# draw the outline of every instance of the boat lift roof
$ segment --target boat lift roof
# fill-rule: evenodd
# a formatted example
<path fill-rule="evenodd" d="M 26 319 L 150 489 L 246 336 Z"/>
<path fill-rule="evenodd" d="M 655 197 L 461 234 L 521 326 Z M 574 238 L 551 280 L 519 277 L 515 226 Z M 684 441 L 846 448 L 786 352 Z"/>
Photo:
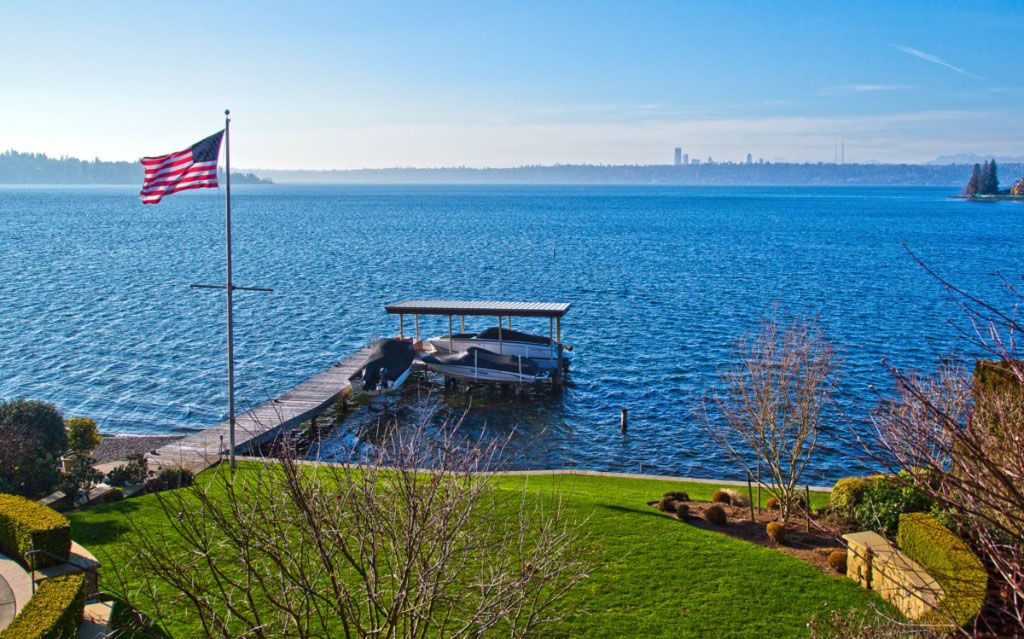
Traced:
<path fill-rule="evenodd" d="M 494 301 L 423 300 L 407 300 L 384 306 L 388 314 L 413 315 L 438 315 L 538 317 L 560 318 L 566 314 L 571 306 L 570 303 L 508 302 Z"/>

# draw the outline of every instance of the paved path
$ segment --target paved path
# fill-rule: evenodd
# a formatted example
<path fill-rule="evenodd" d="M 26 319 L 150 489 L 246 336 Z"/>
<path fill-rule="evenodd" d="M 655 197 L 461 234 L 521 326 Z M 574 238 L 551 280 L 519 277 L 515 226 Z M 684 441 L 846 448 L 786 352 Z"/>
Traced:
<path fill-rule="evenodd" d="M 29 575 L 18 563 L 4 555 L 0 553 L 0 631 L 6 628 L 31 597 L 31 579 Z"/>
<path fill-rule="evenodd" d="M 374 345 L 370 345 L 293 388 L 277 398 L 236 417 L 236 449 L 266 441 L 282 430 L 299 424 L 322 412 L 328 405 L 351 392 L 349 378 L 364 365 Z M 158 449 L 156 455 L 147 455 L 151 467 L 180 466 L 198 473 L 219 461 L 222 452 L 226 453 L 229 443 L 229 423 L 225 421 L 213 427 L 188 436 Z"/>

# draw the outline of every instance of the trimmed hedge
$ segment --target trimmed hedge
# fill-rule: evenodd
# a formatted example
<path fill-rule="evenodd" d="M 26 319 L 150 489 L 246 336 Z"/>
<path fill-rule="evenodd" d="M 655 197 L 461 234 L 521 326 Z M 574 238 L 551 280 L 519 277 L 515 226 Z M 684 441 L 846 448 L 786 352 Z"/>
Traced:
<path fill-rule="evenodd" d="M 984 603 L 987 586 L 987 575 L 983 563 L 964 542 L 932 516 L 925 513 L 908 513 L 900 516 L 897 540 L 904 552 L 927 571 L 946 592 L 938 610 L 921 619 L 923 623 L 945 624 L 951 617 L 959 627 L 976 618 Z"/>
<path fill-rule="evenodd" d="M 46 579 L 40 584 L 35 593 L 7 628 L 0 633 L 0 639 L 74 639 L 81 624 L 86 600 L 86 581 L 83 574 L 74 574 Z"/>
<path fill-rule="evenodd" d="M 37 549 L 46 551 L 66 560 L 70 555 L 71 542 L 70 523 L 67 518 L 48 507 L 19 496 L 0 494 L 0 551 L 16 559 L 29 569 L 51 566 L 61 562 L 42 553 L 26 556 L 29 551 Z"/>

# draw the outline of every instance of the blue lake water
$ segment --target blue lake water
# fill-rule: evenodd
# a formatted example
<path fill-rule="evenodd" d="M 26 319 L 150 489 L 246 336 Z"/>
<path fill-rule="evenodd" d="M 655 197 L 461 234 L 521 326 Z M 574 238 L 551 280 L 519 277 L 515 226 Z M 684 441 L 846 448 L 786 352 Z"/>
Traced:
<path fill-rule="evenodd" d="M 520 403 L 486 392 L 471 411 L 474 429 L 511 433 L 520 464 L 707 476 L 736 476 L 729 463 L 697 429 L 690 411 L 715 382 L 714 368 L 727 360 L 733 341 L 755 326 L 776 302 L 782 310 L 816 314 L 843 354 L 839 385 L 855 416 L 874 403 L 874 390 L 890 387 L 882 356 L 899 366 L 931 367 L 937 354 L 968 346 L 946 321 L 959 316 L 943 290 L 903 251 L 903 242 L 949 279 L 966 288 L 998 299 L 996 272 L 1024 273 L 1024 207 L 1015 203 L 979 204 L 946 199 L 948 188 L 785 188 L 429 186 L 250 186 L 233 190 L 236 284 L 273 287 L 274 294 L 239 293 L 236 298 L 237 395 L 242 409 L 276 395 L 358 348 L 373 336 L 397 332 L 397 320 L 383 313 L 383 304 L 408 298 L 498 299 L 573 302 L 563 324 L 563 340 L 577 349 L 570 387 L 562 394 Z M 223 194 L 213 190 L 174 195 L 159 205 L 142 207 L 134 187 L 0 187 L 0 398 L 22 396 L 55 401 L 67 415 L 91 415 L 106 432 L 177 434 L 211 426 L 226 416 L 223 292 L 190 290 L 189 282 L 223 282 Z M 852 463 L 837 439 L 827 437 L 811 478 L 835 479 Z M 421 334 L 447 332 L 447 318 L 422 319 Z M 547 332 L 547 320 L 513 320 L 513 328 Z M 410 403 L 434 388 L 412 384 L 401 401 Z M 618 433 L 619 408 L 629 408 L 629 435 Z M 340 443 L 362 435 L 359 425 L 336 435 Z M 829 427 L 845 433 L 843 419 L 831 417 Z M 466 329 L 483 329 L 491 322 L 474 319 Z M 457 410 L 465 401 L 448 399 Z"/>

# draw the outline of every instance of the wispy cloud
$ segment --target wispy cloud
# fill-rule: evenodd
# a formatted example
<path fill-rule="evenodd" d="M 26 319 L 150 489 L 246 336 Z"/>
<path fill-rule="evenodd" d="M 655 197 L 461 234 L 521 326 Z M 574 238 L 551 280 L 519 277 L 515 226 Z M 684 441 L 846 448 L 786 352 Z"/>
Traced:
<path fill-rule="evenodd" d="M 975 78 L 981 79 L 981 76 L 973 74 L 960 67 L 950 64 L 939 57 L 908 46 L 893 44 L 889 44 L 889 46 L 907 54 L 918 58 L 947 68 L 960 74 Z"/>
<path fill-rule="evenodd" d="M 899 84 L 845 84 L 826 88 L 819 93 L 822 95 L 832 95 L 853 92 L 860 93 L 881 92 L 907 90 L 915 88 L 913 85 Z"/>

